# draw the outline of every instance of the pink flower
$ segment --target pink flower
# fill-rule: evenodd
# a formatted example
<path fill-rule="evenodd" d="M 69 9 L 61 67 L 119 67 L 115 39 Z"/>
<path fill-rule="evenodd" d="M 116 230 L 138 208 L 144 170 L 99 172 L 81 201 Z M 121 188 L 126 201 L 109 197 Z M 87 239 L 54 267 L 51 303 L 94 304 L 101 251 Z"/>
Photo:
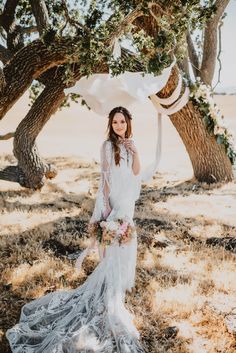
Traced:
<path fill-rule="evenodd" d="M 128 224 L 127 222 L 123 222 L 125 223 L 121 224 L 120 228 L 121 234 L 124 234 L 126 232 Z"/>

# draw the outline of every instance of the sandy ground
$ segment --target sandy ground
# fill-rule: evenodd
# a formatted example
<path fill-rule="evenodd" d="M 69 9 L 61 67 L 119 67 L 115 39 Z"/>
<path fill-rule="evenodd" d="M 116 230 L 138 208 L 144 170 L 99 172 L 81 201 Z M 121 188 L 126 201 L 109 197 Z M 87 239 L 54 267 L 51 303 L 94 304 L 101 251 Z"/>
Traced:
<path fill-rule="evenodd" d="M 135 314 L 135 323 L 139 330 L 144 347 L 148 353 L 232 353 L 236 351 L 235 333 L 236 329 L 235 243 L 236 231 L 236 181 L 223 185 L 209 186 L 192 182 L 192 169 L 187 153 L 176 131 L 166 117 L 163 122 L 163 151 L 159 172 L 150 183 L 144 185 L 136 208 L 135 217 L 139 240 L 136 288 L 127 297 L 127 304 Z M 86 246 L 86 239 L 81 238 L 92 211 L 99 175 L 99 149 L 103 140 L 107 120 L 77 105 L 73 106 L 54 115 L 45 127 L 38 140 L 38 146 L 42 156 L 57 166 L 59 172 L 56 178 L 48 182 L 41 191 L 34 192 L 22 189 L 18 184 L 0 181 L 0 255 L 1 259 L 0 308 L 4 314 L 0 320 L 0 353 L 10 353 L 9 347 L 4 337 L 4 331 L 18 321 L 21 306 L 26 302 L 49 291 L 63 288 L 70 289 L 83 282 L 96 264 L 95 258 L 86 261 L 82 275 L 75 274 L 74 263 L 66 256 Z M 154 159 L 156 138 L 156 113 L 149 102 L 130 107 L 133 114 L 134 137 L 140 152 L 142 165 L 147 166 Z M 13 131 L 28 109 L 26 95 L 0 124 L 0 134 Z M 231 129 L 236 133 L 235 103 L 236 96 L 216 96 L 216 100 L 221 108 Z M 0 161 L 2 166 L 12 162 L 12 141 L 2 141 Z M 176 329 L 166 331 L 170 326 Z"/>

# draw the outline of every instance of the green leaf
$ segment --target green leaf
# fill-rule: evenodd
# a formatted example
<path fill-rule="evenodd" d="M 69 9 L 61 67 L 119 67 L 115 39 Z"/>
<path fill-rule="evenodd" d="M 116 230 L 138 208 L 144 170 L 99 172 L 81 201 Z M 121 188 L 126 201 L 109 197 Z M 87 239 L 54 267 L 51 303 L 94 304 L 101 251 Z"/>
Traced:
<path fill-rule="evenodd" d="M 217 136 L 216 139 L 216 140 L 218 144 L 222 144 L 224 141 L 224 135 L 215 135 Z"/>

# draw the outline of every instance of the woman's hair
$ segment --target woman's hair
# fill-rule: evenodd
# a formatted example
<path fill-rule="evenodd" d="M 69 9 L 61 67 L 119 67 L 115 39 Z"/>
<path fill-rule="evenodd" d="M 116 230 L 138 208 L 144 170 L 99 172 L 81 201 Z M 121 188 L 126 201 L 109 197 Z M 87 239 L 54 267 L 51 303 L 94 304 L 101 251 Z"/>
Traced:
<path fill-rule="evenodd" d="M 124 115 L 127 125 L 127 129 L 125 133 L 125 138 L 133 137 L 132 136 L 132 127 L 131 123 L 132 117 L 130 112 L 125 108 L 121 106 L 112 109 L 109 114 L 108 119 L 107 133 L 107 137 L 112 143 L 114 152 L 115 164 L 118 165 L 120 164 L 120 152 L 119 141 L 119 137 L 114 131 L 112 126 L 113 120 L 114 117 L 116 113 L 121 113 Z"/>

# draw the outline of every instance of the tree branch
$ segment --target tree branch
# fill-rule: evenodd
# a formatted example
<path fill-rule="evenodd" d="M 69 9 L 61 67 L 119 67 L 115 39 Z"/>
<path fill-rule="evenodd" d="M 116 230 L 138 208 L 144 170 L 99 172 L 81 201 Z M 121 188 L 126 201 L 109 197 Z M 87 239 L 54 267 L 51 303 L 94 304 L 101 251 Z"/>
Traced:
<path fill-rule="evenodd" d="M 38 30 L 40 34 L 41 35 L 42 35 L 46 28 L 50 26 L 48 11 L 45 3 L 44 0 L 30 0 L 32 11 L 36 21 Z"/>
<path fill-rule="evenodd" d="M 115 38 L 119 38 L 129 24 L 131 24 L 139 17 L 143 15 L 143 11 L 140 10 L 138 5 L 137 8 L 127 15 L 121 22 L 118 27 L 110 37 L 109 36 L 108 42 L 112 44 L 115 39 Z M 109 20 L 111 19 L 108 19 L 107 23 L 109 23 Z M 112 19 L 112 16 L 111 17 Z"/>
<path fill-rule="evenodd" d="M 5 4 L 4 9 L 1 15 L 0 16 L 0 26 L 2 26 L 6 32 L 7 34 L 7 44 L 8 50 L 15 52 L 20 49 L 24 46 L 22 34 L 20 30 L 20 26 L 16 25 L 15 20 L 15 11 L 17 6 L 19 2 L 19 0 L 7 0 Z"/>
<path fill-rule="evenodd" d="M 208 20 L 205 28 L 204 35 L 203 56 L 202 60 L 200 76 L 203 82 L 211 86 L 213 80 L 216 62 L 217 52 L 217 30 L 219 21 L 222 16 L 224 11 L 230 0 L 216 0 L 215 5 L 217 9 L 216 12 L 212 18 Z"/>
<path fill-rule="evenodd" d="M 156 18 L 156 15 L 153 13 L 152 8 L 153 7 L 159 8 L 157 9 L 160 11 L 157 11 L 161 14 L 168 15 L 168 12 L 163 9 L 164 8 L 160 6 L 160 4 L 153 2 L 149 2 L 148 5 L 148 7 L 152 16 L 155 18 Z"/>
<path fill-rule="evenodd" d="M 217 9 L 215 14 L 213 18 L 218 23 L 223 14 L 225 10 L 225 9 L 229 3 L 230 0 L 216 0 L 214 5 L 216 6 L 216 10 Z"/>
<path fill-rule="evenodd" d="M 188 53 L 191 64 L 193 71 L 195 77 L 198 77 L 200 74 L 200 70 L 199 72 L 200 65 L 197 53 L 192 39 L 191 36 L 190 32 L 188 30 L 187 35 L 187 37 Z"/>
<path fill-rule="evenodd" d="M 12 25 L 13 25 L 15 18 L 15 11 L 17 6 L 19 2 L 19 0 L 7 0 L 4 7 L 2 14 L 0 16 L 0 26 L 1 26 L 6 30 L 4 31 L 9 32 Z"/>
<path fill-rule="evenodd" d="M 66 18 L 66 22 L 64 26 L 60 31 L 62 33 L 68 22 L 71 26 L 73 26 L 77 28 L 81 28 L 86 32 L 90 31 L 89 30 L 88 28 L 79 22 L 75 20 L 76 19 L 70 17 L 68 7 L 66 1 L 67 0 L 61 0 L 64 12 L 65 18 Z"/>
<path fill-rule="evenodd" d="M 215 90 L 215 88 L 220 82 L 221 73 L 222 69 L 222 64 L 220 56 L 221 56 L 222 47 L 222 43 L 221 28 L 223 25 L 223 21 L 220 21 L 219 28 L 218 26 L 219 40 L 219 48 L 217 56 L 217 58 L 219 65 L 218 76 L 217 81 L 214 87 L 213 86 L 213 90 Z"/>
<path fill-rule="evenodd" d="M 1 93 L 4 89 L 6 85 L 5 76 L 3 71 L 1 67 L 0 70 L 0 95 Z"/>
<path fill-rule="evenodd" d="M 0 96 L 0 119 L 2 119 L 7 112 L 24 93 L 30 86 L 33 80 L 40 76 L 42 73 L 55 66 L 63 64 L 74 58 L 71 54 L 71 46 L 78 44 L 78 38 L 70 39 L 65 38 L 54 42 L 53 46 L 48 47 L 40 40 L 36 40 L 16 53 L 4 68 L 3 72 L 4 72 L 6 84 L 5 88 Z M 76 61 L 78 57 L 76 54 L 74 60 Z"/>
<path fill-rule="evenodd" d="M 9 132 L 11 133 L 8 133 L 4 135 L 0 135 L 0 140 L 6 140 L 10 139 L 14 137 L 14 132 Z"/>
<path fill-rule="evenodd" d="M 21 27 L 21 32 L 24 34 L 30 34 L 38 31 L 38 27 L 36 26 L 31 26 L 27 27 Z"/>
<path fill-rule="evenodd" d="M 2 180 L 19 183 L 22 186 L 24 186 L 23 179 L 24 181 L 24 176 L 22 172 L 18 166 L 8 166 L 4 168 L 0 168 L 0 180 Z"/>
<path fill-rule="evenodd" d="M 4 63 L 2 64 L 6 64 L 7 61 L 9 61 L 12 55 L 10 51 L 2 45 L 0 43 L 0 60 Z"/>
<path fill-rule="evenodd" d="M 70 39 L 66 38 L 55 39 L 52 45 L 48 47 L 40 40 L 36 40 L 16 53 L 4 69 L 4 73 L 6 82 L 6 86 L 0 97 L 0 121 L 7 112 L 24 93 L 30 86 L 33 80 L 38 78 L 42 73 L 53 67 L 69 62 L 78 60 L 78 54 L 75 49 L 81 38 L 78 36 Z M 113 32 L 104 45 L 111 45 L 116 37 L 119 37 L 129 23 L 135 20 L 137 17 L 142 15 L 141 11 L 136 9 L 126 16 L 124 20 L 120 24 L 117 30 Z M 71 48 L 74 48 L 75 52 L 75 58 L 71 53 Z"/>
<path fill-rule="evenodd" d="M 188 78 L 190 78 L 189 66 L 188 57 L 186 53 L 186 56 L 180 61 L 178 61 L 178 66 L 186 76 Z"/>

